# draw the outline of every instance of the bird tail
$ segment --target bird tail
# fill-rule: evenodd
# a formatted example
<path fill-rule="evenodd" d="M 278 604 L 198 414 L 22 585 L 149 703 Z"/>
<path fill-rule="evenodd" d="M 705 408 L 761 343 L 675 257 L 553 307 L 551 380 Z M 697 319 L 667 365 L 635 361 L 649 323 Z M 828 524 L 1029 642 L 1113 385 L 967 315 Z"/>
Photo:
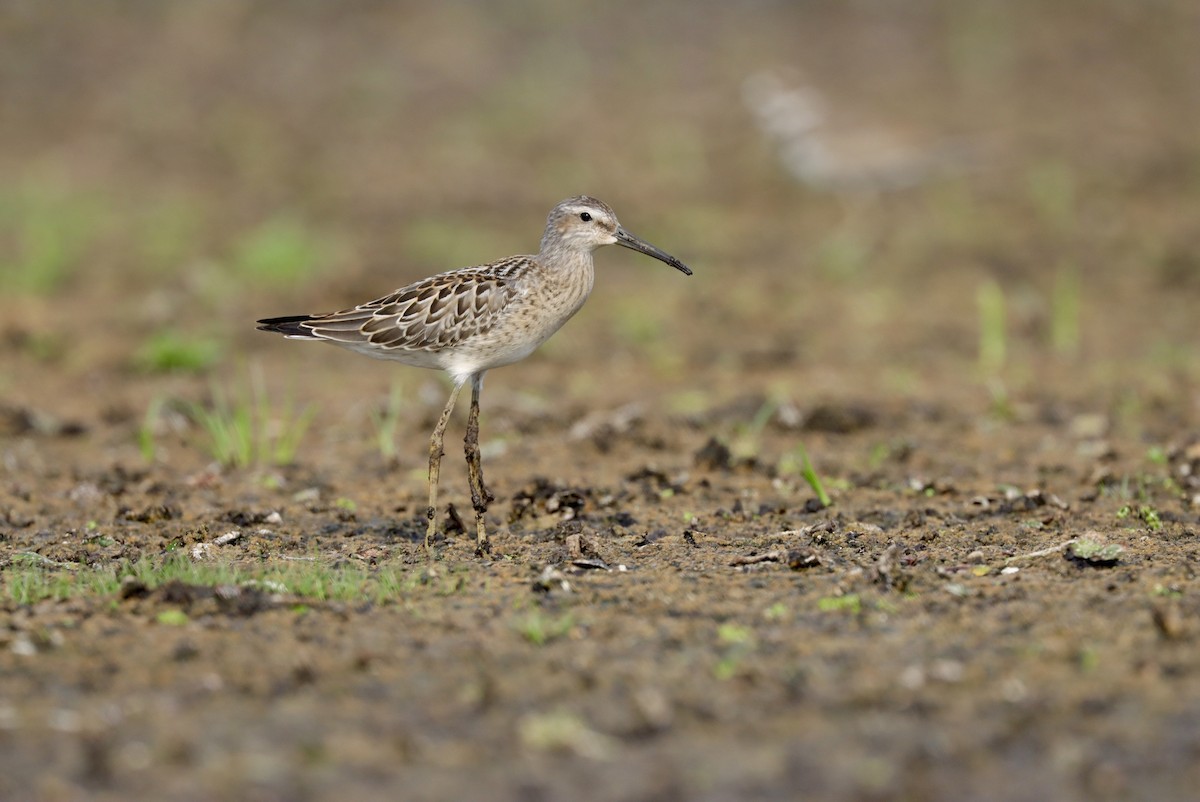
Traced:
<path fill-rule="evenodd" d="M 296 315 L 262 319 L 257 321 L 257 330 L 280 333 L 288 337 L 312 338 L 313 334 L 311 328 L 303 325 L 315 318 L 310 315 Z"/>

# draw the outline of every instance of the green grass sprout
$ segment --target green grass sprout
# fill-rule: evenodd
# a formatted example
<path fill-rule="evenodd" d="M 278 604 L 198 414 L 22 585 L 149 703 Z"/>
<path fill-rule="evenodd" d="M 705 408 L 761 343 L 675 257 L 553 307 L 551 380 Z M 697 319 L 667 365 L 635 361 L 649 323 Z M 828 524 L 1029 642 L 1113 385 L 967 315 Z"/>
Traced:
<path fill-rule="evenodd" d="M 402 383 L 397 381 L 392 384 L 386 403 L 379 409 L 372 410 L 371 417 L 376 433 L 376 442 L 380 455 L 387 465 L 396 465 L 398 455 L 396 443 L 396 434 L 402 419 L 402 414 L 404 407 Z"/>
<path fill-rule="evenodd" d="M 221 358 L 223 350 L 221 343 L 212 337 L 191 336 L 172 330 L 163 330 L 154 334 L 141 345 L 134 357 L 134 364 L 139 370 L 149 373 L 168 373 L 173 372 L 196 373 L 203 372 L 212 366 Z"/>
<path fill-rule="evenodd" d="M 979 335 L 978 362 L 981 373 L 986 377 L 994 377 L 1003 369 L 1007 356 L 1006 304 L 1004 291 L 996 281 L 988 280 L 977 289 L 977 304 L 979 315 Z"/>
<path fill-rule="evenodd" d="M 816 495 L 822 507 L 829 507 L 833 502 L 828 494 L 821 479 L 813 465 L 803 444 L 798 443 L 793 450 L 782 462 L 780 468 L 782 472 L 798 472 Z"/>
<path fill-rule="evenodd" d="M 191 415 L 207 437 L 207 450 L 223 466 L 242 468 L 252 466 L 278 466 L 291 464 L 301 441 L 316 413 L 312 406 L 296 409 L 293 397 L 289 394 L 278 409 L 273 408 L 267 396 L 262 371 L 250 370 L 249 390 L 243 387 L 232 395 L 214 384 L 209 405 L 195 404 L 190 406 Z"/>
<path fill-rule="evenodd" d="M 1078 270 L 1071 266 L 1065 264 L 1056 272 L 1051 300 L 1051 346 L 1057 355 L 1064 358 L 1070 358 L 1078 355 L 1081 341 L 1080 326 L 1080 302 L 1081 286 Z"/>

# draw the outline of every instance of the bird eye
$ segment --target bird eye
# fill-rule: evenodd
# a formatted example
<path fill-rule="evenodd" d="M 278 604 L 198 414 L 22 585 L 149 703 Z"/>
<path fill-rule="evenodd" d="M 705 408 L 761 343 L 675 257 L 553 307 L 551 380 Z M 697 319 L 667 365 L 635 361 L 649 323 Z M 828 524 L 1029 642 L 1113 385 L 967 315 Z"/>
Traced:
<path fill-rule="evenodd" d="M 587 222 L 591 222 L 592 218 L 591 214 L 587 212 L 582 212 L 579 216 L 582 221 Z"/>

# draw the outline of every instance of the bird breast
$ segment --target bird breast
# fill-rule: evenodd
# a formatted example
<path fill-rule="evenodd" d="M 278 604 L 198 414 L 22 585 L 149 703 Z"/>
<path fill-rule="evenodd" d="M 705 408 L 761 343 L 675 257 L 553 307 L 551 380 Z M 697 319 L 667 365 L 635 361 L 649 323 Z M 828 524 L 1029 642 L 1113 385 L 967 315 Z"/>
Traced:
<path fill-rule="evenodd" d="M 513 304 L 511 313 L 530 341 L 539 345 L 553 334 L 580 309 L 589 296 L 594 284 L 594 273 L 590 258 L 567 267 L 560 265 L 549 275 L 543 275 L 528 283 L 522 289 L 519 302 Z"/>

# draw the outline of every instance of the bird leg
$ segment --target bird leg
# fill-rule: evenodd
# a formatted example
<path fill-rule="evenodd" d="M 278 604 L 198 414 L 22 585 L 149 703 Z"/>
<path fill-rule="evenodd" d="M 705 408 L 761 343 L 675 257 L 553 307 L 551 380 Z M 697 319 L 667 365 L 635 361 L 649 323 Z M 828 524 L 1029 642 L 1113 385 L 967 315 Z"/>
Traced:
<path fill-rule="evenodd" d="M 461 389 L 462 384 L 456 384 L 452 390 L 447 403 L 436 425 L 431 438 L 428 481 L 429 501 L 427 511 L 428 523 L 425 541 L 426 552 L 430 550 L 433 536 L 437 533 L 437 500 L 441 458 L 443 454 L 443 443 L 444 433 Z"/>
<path fill-rule="evenodd" d="M 479 557 L 490 552 L 490 544 L 485 527 L 485 515 L 488 505 L 494 498 L 484 485 L 481 457 L 479 445 L 479 402 L 482 384 L 482 374 L 478 374 L 472 378 L 472 395 L 464 443 L 477 532 L 477 544 L 476 553 Z"/>

